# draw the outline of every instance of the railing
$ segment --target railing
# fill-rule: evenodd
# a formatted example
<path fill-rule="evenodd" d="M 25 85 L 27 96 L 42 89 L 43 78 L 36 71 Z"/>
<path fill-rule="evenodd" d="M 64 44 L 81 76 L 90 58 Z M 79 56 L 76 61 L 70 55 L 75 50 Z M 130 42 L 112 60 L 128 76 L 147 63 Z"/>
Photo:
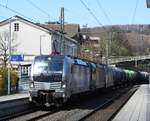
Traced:
<path fill-rule="evenodd" d="M 143 60 L 150 59 L 150 55 L 146 55 L 142 56 L 133 56 L 123 57 L 113 58 L 115 57 L 111 58 L 110 58 L 107 60 L 108 64 L 113 64 L 121 62 L 127 62 L 134 61 Z"/>

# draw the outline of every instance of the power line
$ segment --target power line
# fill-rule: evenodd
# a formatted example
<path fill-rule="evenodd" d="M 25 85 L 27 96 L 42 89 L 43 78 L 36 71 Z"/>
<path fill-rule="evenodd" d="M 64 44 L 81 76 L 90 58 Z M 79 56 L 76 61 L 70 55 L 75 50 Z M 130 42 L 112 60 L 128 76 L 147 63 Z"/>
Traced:
<path fill-rule="evenodd" d="M 86 3 L 81 0 L 80 1 L 85 7 L 93 17 L 99 25 L 103 26 L 103 25 L 98 19 L 96 16 L 91 10 L 91 9 L 85 4 Z"/>
<path fill-rule="evenodd" d="M 108 21 L 111 25 L 112 23 L 110 19 L 102 6 L 99 0 L 96 0 L 99 7 L 102 11 L 104 13 L 105 17 Z"/>
<path fill-rule="evenodd" d="M 6 17 L 2 16 L 0 16 L 0 18 L 7 19 Z"/>
<path fill-rule="evenodd" d="M 110 24 L 112 25 L 112 22 L 105 10 L 102 6 L 99 0 L 96 0 L 99 7 L 102 11 L 104 13 L 105 17 Z M 110 30 L 113 31 L 112 27 Z M 121 29 L 120 25 L 119 28 Z"/>
<path fill-rule="evenodd" d="M 34 7 L 43 13 L 48 16 L 49 20 L 50 18 L 50 17 L 49 13 L 48 13 L 39 7 L 34 3 L 30 0 L 25 0 L 32 5 Z"/>
<path fill-rule="evenodd" d="M 6 0 L 6 7 L 8 4 L 8 0 Z"/>
<path fill-rule="evenodd" d="M 66 13 L 67 18 L 69 13 L 69 15 L 71 14 L 71 17 L 73 14 L 73 16 L 77 15 L 75 16 L 79 16 L 79 13 L 77 11 L 73 11 L 67 8 L 64 8 L 64 9 Z M 82 19 L 85 19 L 85 16 L 82 16 Z M 68 14 L 67 15 L 67 13 L 68 13 Z M 69 16 L 69 17 L 70 17 L 70 16 Z"/>
<path fill-rule="evenodd" d="M 78 33 L 85 34 L 99 34 L 103 32 L 92 32 L 88 31 L 90 32 L 66 32 L 72 34 Z"/>
<path fill-rule="evenodd" d="M 5 8 L 14 13 L 21 15 L 23 17 L 28 19 L 32 21 L 36 21 L 35 20 L 24 15 L 18 12 L 17 11 L 10 8 L 2 4 L 0 4 L 0 8 L 1 7 Z"/>
<path fill-rule="evenodd" d="M 136 0 L 136 3 L 134 11 L 132 18 L 131 24 L 133 24 L 133 22 L 134 22 L 137 9 L 139 1 L 140 0 Z"/>

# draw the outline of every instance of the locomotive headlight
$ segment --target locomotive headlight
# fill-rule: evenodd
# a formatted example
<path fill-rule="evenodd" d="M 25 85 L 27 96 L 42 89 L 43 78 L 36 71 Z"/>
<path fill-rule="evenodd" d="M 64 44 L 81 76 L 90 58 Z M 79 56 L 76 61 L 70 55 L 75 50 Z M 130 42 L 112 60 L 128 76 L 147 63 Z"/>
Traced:
<path fill-rule="evenodd" d="M 34 88 L 34 82 L 31 82 L 30 84 L 30 88 Z"/>
<path fill-rule="evenodd" d="M 62 88 L 66 88 L 66 84 L 64 84 L 63 83 Z"/>
<path fill-rule="evenodd" d="M 31 83 L 30 86 L 32 89 L 34 87 L 33 83 Z"/>

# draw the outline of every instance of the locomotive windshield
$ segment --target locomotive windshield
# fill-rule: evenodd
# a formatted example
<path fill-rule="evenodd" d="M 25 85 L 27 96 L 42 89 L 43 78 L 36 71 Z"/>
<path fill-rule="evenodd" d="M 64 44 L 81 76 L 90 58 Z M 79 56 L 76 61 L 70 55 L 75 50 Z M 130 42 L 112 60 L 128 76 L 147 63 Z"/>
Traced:
<path fill-rule="evenodd" d="M 49 65 L 49 69 L 48 67 L 49 71 L 62 71 L 62 65 L 63 65 L 61 61 L 57 60 L 52 60 L 54 61 L 50 61 L 48 65 Z"/>
<path fill-rule="evenodd" d="M 39 74 L 44 73 L 42 74 L 46 73 L 57 72 L 62 72 L 63 63 L 62 58 L 53 58 L 55 57 L 51 58 L 53 57 L 47 57 L 49 56 L 45 57 L 40 56 L 36 58 L 35 57 L 34 65 L 33 69 L 34 67 L 34 74 L 38 75 Z"/>

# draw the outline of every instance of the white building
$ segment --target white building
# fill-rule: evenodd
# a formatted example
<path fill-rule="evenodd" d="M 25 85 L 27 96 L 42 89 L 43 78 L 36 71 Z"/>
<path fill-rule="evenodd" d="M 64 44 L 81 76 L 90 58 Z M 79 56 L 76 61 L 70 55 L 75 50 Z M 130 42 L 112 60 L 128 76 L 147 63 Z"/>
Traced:
<path fill-rule="evenodd" d="M 17 45 L 16 50 L 11 54 L 23 55 L 24 59 L 23 61 L 10 62 L 13 64 L 30 64 L 34 56 L 42 54 L 51 54 L 54 52 L 59 52 L 62 54 L 68 55 L 77 56 L 77 43 L 75 40 L 68 37 L 62 35 L 58 32 L 44 28 L 30 21 L 18 16 L 14 16 L 14 17 L 8 19 L 1 22 L 0 23 L 0 37 L 2 37 L 2 38 L 7 35 L 8 35 L 8 38 L 11 32 L 11 41 L 13 41 L 12 44 L 16 44 Z"/>

